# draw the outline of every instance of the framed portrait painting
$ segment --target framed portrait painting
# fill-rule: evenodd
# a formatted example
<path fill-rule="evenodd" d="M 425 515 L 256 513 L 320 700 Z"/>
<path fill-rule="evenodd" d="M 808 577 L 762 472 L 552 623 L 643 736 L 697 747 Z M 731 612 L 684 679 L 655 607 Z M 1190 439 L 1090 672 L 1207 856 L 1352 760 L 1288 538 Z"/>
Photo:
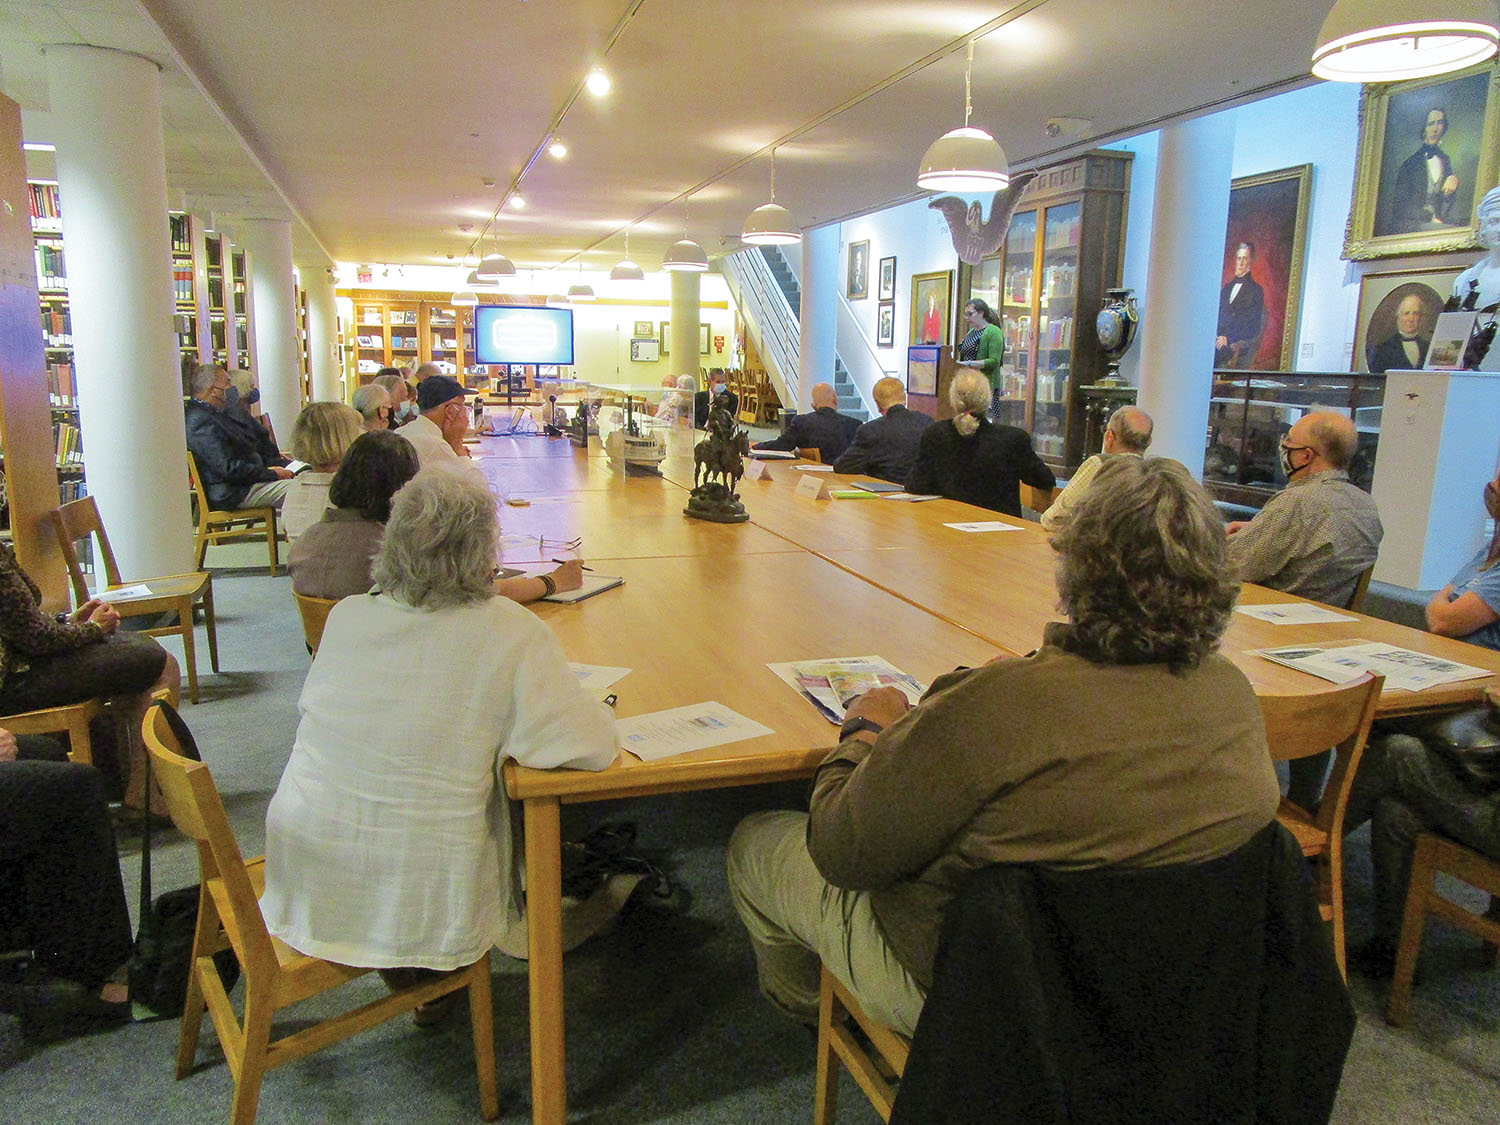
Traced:
<path fill-rule="evenodd" d="M 1418 369 L 1423 368 L 1438 316 L 1460 271 L 1456 268 L 1422 269 L 1369 272 L 1361 278 L 1351 370 L 1356 372 Z"/>
<path fill-rule="evenodd" d="M 699 341 L 700 347 L 699 352 L 700 356 L 705 356 L 710 354 L 710 344 L 711 326 L 707 323 L 700 323 L 700 336 Z"/>
<path fill-rule="evenodd" d="M 896 256 L 891 256 L 880 259 L 879 268 L 877 297 L 878 301 L 893 301 L 895 296 Z"/>
<path fill-rule="evenodd" d="M 1291 369 L 1302 286 L 1311 165 L 1302 165 L 1232 180 L 1215 342 L 1215 368 L 1286 371 Z"/>
<path fill-rule="evenodd" d="M 1478 245 L 1474 206 L 1500 173 L 1500 67 L 1488 64 L 1463 72 L 1407 82 L 1364 86 L 1361 100 L 1355 184 L 1343 257 L 1361 259 L 1472 249 Z"/>
<path fill-rule="evenodd" d="M 878 305 L 877 318 L 876 347 L 881 348 L 893 348 L 894 336 L 894 320 L 895 314 L 893 301 L 884 301 Z"/>
<path fill-rule="evenodd" d="M 953 270 L 913 275 L 911 286 L 911 333 L 908 339 L 912 345 L 925 344 L 941 345 L 948 342 L 950 333 L 951 297 Z"/>
<path fill-rule="evenodd" d="M 868 271 L 869 239 L 849 243 L 846 284 L 846 297 L 850 300 L 862 300 L 868 297 Z"/>
<path fill-rule="evenodd" d="M 665 355 L 670 354 L 671 346 L 671 326 L 669 321 L 662 321 L 659 326 L 659 334 L 658 332 L 660 354 Z"/>

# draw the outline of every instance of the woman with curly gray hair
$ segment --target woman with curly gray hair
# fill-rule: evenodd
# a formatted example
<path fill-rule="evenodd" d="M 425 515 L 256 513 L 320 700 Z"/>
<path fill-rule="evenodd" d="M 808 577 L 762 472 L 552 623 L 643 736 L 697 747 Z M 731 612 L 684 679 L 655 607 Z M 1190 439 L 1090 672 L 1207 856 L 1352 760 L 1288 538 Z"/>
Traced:
<path fill-rule="evenodd" d="M 799 1017 L 816 1015 L 820 959 L 875 1017 L 906 1033 L 914 1028 L 932 976 L 943 909 L 972 871 L 995 863 L 1035 863 L 1066 868 L 1149 867 L 1213 859 L 1238 849 L 1273 819 L 1280 798 L 1254 691 L 1242 672 L 1215 650 L 1234 601 L 1235 584 L 1224 576 L 1222 527 L 1206 494 L 1176 462 L 1122 458 L 1102 469 L 1054 545 L 1060 553 L 1059 591 L 1071 621 L 1050 625 L 1038 652 L 940 676 L 915 708 L 894 688 L 876 688 L 850 705 L 839 743 L 817 770 L 809 813 L 755 813 L 738 827 L 729 847 L 729 887 L 756 954 L 762 988 L 775 1005 Z"/>
<path fill-rule="evenodd" d="M 300 699 L 301 719 L 292 753 L 267 814 L 266 891 L 260 903 L 270 931 L 298 951 L 360 967 L 446 971 L 471 964 L 519 919 L 522 906 L 508 804 L 497 782 L 506 758 L 531 767 L 602 769 L 616 756 L 611 711 L 580 689 L 553 634 L 536 616 L 495 592 L 491 584 L 499 533 L 494 500 L 482 483 L 456 468 L 433 466 L 422 470 L 396 494 L 374 567 L 375 591 L 341 600 L 332 612 Z M 416 673 L 423 687 L 416 702 L 390 690 Z"/>
<path fill-rule="evenodd" d="M 948 394 L 956 415 L 924 429 L 904 488 L 911 493 L 940 495 L 1019 518 L 1022 513 L 1019 491 L 1021 481 L 1046 491 L 1055 487 L 1055 475 L 1033 450 L 1030 436 L 1021 428 L 991 422 L 987 415 L 991 400 L 990 386 L 983 373 L 967 368 L 954 377 Z"/>

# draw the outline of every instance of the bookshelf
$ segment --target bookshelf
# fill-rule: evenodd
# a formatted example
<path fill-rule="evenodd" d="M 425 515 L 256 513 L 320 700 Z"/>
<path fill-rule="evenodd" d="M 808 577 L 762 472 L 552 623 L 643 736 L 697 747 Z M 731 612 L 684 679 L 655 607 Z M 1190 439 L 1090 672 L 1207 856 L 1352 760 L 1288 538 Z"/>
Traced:
<path fill-rule="evenodd" d="M 470 386 L 488 388 L 491 371 L 474 363 L 473 310 L 420 294 L 367 290 L 339 290 L 337 295 L 352 301 L 354 323 L 341 327 L 345 373 L 354 375 L 354 386 L 367 384 L 382 367 L 404 365 L 409 362 L 434 363 Z M 542 304 L 544 297 L 517 297 L 504 301 L 486 299 L 483 303 Z"/>
<path fill-rule="evenodd" d="M 1043 169 L 1022 196 L 1000 251 L 973 268 L 960 266 L 957 310 L 973 297 L 983 298 L 999 315 L 1005 339 L 1000 420 L 1031 432 L 1037 453 L 1055 468 L 1072 468 L 1095 450 L 1085 448 L 1086 415 L 1081 388 L 1095 383 L 1106 371 L 1106 360 L 1092 327 L 1106 290 L 1119 283 L 1131 154 L 1096 150 L 1075 160 Z"/>
<path fill-rule="evenodd" d="M 250 296 L 247 271 L 248 263 L 247 252 L 241 249 L 235 249 L 228 255 L 230 273 L 227 283 L 228 363 L 234 368 L 248 370 L 252 368 L 249 329 L 251 318 Z"/>
<path fill-rule="evenodd" d="M 311 382 L 310 343 L 308 304 L 308 294 L 298 283 L 295 287 L 295 299 L 297 315 L 299 382 L 302 401 L 305 405 L 313 401 L 313 394 Z"/>

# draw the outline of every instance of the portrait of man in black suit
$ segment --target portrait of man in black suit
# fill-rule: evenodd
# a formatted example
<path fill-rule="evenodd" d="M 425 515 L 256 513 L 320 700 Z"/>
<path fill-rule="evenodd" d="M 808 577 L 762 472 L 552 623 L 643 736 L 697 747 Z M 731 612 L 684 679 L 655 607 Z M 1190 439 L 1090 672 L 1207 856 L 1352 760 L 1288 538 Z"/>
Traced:
<path fill-rule="evenodd" d="M 1215 366 L 1223 368 L 1249 368 L 1258 347 L 1264 325 L 1264 290 L 1251 274 L 1256 249 L 1252 242 L 1244 241 L 1235 248 L 1234 274 L 1221 290 L 1215 346 Z"/>
<path fill-rule="evenodd" d="M 1442 106 L 1434 106 L 1427 112 L 1422 126 L 1419 148 L 1400 165 L 1392 191 L 1393 233 L 1408 233 L 1449 221 L 1459 187 L 1459 178 L 1454 172 L 1451 158 L 1440 145 L 1448 130 L 1447 109 Z"/>
<path fill-rule="evenodd" d="M 1367 355 L 1370 372 L 1383 373 L 1389 370 L 1414 370 L 1423 367 L 1431 340 L 1431 330 L 1436 317 L 1436 309 L 1430 309 L 1420 294 L 1413 292 L 1404 296 L 1398 304 L 1395 318 L 1396 330 L 1383 340 L 1371 346 Z"/>

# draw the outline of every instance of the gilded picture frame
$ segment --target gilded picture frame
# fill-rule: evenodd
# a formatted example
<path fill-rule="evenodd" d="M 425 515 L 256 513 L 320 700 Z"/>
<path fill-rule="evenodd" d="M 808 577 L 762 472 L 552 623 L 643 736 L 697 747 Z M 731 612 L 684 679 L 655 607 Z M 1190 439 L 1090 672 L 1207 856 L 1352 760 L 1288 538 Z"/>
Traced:
<path fill-rule="evenodd" d="M 1439 314 L 1461 269 L 1456 266 L 1371 271 L 1361 276 L 1354 345 L 1350 368 L 1354 372 L 1367 372 L 1373 370 L 1371 363 L 1388 345 L 1397 328 L 1397 318 L 1402 302 L 1413 297 L 1420 301 L 1421 316 L 1416 334 L 1424 341 L 1418 355 L 1423 359 Z M 1398 360 L 1386 369 L 1402 369 L 1407 366 Z"/>
<path fill-rule="evenodd" d="M 1459 73 L 1405 82 L 1365 85 L 1361 96 L 1356 171 L 1343 255 L 1346 259 L 1367 260 L 1415 254 L 1470 250 L 1479 246 L 1473 212 L 1476 202 L 1500 177 L 1500 66 L 1488 63 Z M 1442 154 L 1423 156 L 1429 142 L 1428 125 L 1436 125 L 1439 112 L 1442 123 L 1436 146 Z M 1437 178 L 1426 185 L 1434 190 L 1422 193 L 1414 181 L 1427 179 L 1436 168 Z M 1451 175 L 1452 191 L 1441 189 Z"/>
<path fill-rule="evenodd" d="M 1293 364 L 1302 288 L 1312 166 L 1305 164 L 1234 179 L 1231 185 L 1215 351 L 1215 368 L 1290 371 Z M 1258 334 L 1243 328 L 1237 333 L 1231 325 L 1242 319 L 1236 312 L 1244 302 L 1232 302 L 1236 282 L 1246 283 L 1258 293 L 1261 315 Z M 1239 278 L 1236 265 L 1240 248 L 1248 244 L 1252 248 L 1247 276 Z"/>
<path fill-rule="evenodd" d="M 953 270 L 947 270 L 913 275 L 911 281 L 910 331 L 909 343 L 913 345 L 928 344 L 942 345 L 950 343 L 951 327 L 951 298 L 953 282 Z"/>

